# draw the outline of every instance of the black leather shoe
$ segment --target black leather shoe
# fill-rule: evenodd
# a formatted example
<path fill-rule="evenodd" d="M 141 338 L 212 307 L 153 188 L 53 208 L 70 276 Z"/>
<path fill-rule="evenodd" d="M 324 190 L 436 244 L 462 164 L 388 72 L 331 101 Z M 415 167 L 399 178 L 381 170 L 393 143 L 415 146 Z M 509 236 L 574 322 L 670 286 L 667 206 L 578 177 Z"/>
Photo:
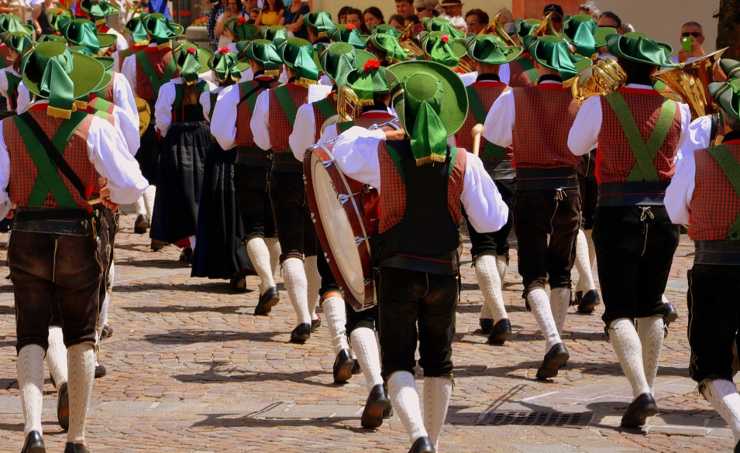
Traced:
<path fill-rule="evenodd" d="M 70 416 L 69 402 L 68 387 L 66 382 L 60 386 L 58 394 L 57 413 L 58 421 L 64 432 L 68 431 L 69 425 L 69 414 Z"/>
<path fill-rule="evenodd" d="M 382 384 L 378 384 L 373 387 L 367 399 L 366 404 L 361 419 L 361 424 L 363 428 L 370 429 L 374 429 L 379 427 L 383 424 L 384 415 L 391 405 L 390 401 L 386 394 Z"/>
<path fill-rule="evenodd" d="M 67 444 L 66 442 L 64 453 L 90 453 L 90 451 L 85 445 L 68 442 Z"/>
<path fill-rule="evenodd" d="M 657 405 L 652 395 L 648 393 L 645 393 L 638 396 L 627 408 L 621 420 L 621 426 L 625 428 L 638 428 L 646 424 L 646 418 L 657 414 L 658 410 Z"/>
<path fill-rule="evenodd" d="M 358 360 L 357 361 L 355 358 L 354 363 L 352 370 L 352 375 L 356 375 L 362 373 L 361 366 Z"/>
<path fill-rule="evenodd" d="M 321 325 L 321 319 L 317 317 L 316 319 L 312 319 L 311 324 L 311 332 L 315 332 Z"/>
<path fill-rule="evenodd" d="M 107 374 L 107 370 L 105 366 L 101 364 L 97 363 L 95 367 L 95 373 L 94 375 L 95 379 L 101 378 L 106 376 Z"/>
<path fill-rule="evenodd" d="M 254 314 L 256 316 L 266 316 L 270 313 L 272 309 L 279 301 L 279 293 L 277 287 L 269 287 L 267 291 L 260 296 L 259 301 L 255 309 Z"/>
<path fill-rule="evenodd" d="M 346 349 L 342 349 L 337 355 L 333 367 L 333 376 L 335 384 L 345 384 L 352 376 L 352 372 L 356 361 L 351 357 L 350 352 Z"/>
<path fill-rule="evenodd" d="M 414 443 L 408 453 L 434 453 L 436 452 L 429 437 L 424 436 L 417 439 Z"/>
<path fill-rule="evenodd" d="M 26 437 L 21 453 L 46 453 L 45 445 L 43 439 L 42 435 L 37 431 L 30 431 Z"/>
<path fill-rule="evenodd" d="M 497 322 L 493 327 L 489 335 L 488 340 L 488 344 L 493 345 L 500 346 L 504 345 L 506 341 L 511 337 L 512 331 L 510 320 L 505 318 Z"/>
<path fill-rule="evenodd" d="M 156 252 L 168 245 L 168 243 L 160 240 L 152 239 L 150 245 L 151 251 Z"/>
<path fill-rule="evenodd" d="M 585 293 L 578 302 L 578 306 L 577 311 L 582 314 L 590 314 L 594 312 L 595 307 L 601 303 L 601 299 L 599 293 L 595 290 L 590 290 Z"/>
<path fill-rule="evenodd" d="M 311 334 L 311 325 L 307 323 L 303 323 L 298 325 L 291 333 L 290 343 L 303 344 L 310 338 Z"/>
<path fill-rule="evenodd" d="M 189 247 L 182 249 L 179 259 L 179 262 L 183 264 L 188 264 L 188 265 L 192 264 L 193 254 L 193 249 Z"/>
<path fill-rule="evenodd" d="M 565 366 L 569 358 L 569 354 L 566 347 L 563 343 L 558 343 L 551 348 L 545 356 L 541 365 L 537 372 L 537 379 L 540 380 L 548 379 L 557 376 L 559 369 Z"/>
<path fill-rule="evenodd" d="M 679 317 L 678 312 L 675 307 L 672 303 L 664 303 L 662 311 L 664 322 L 667 327 L 671 323 L 676 321 Z"/>
<path fill-rule="evenodd" d="M 480 332 L 485 335 L 489 335 L 494 327 L 494 323 L 492 319 L 480 318 L 479 321 L 480 328 Z"/>
<path fill-rule="evenodd" d="M 232 293 L 237 293 L 235 294 L 243 293 L 247 292 L 247 285 L 246 276 L 240 275 L 235 275 L 230 278 L 229 287 Z"/>
<path fill-rule="evenodd" d="M 107 324 L 105 324 L 101 330 L 101 339 L 107 339 L 113 336 L 113 329 Z"/>
<path fill-rule="evenodd" d="M 145 234 L 149 228 L 149 224 L 145 217 L 145 216 L 140 214 L 137 217 L 134 224 L 134 233 L 137 234 Z"/>

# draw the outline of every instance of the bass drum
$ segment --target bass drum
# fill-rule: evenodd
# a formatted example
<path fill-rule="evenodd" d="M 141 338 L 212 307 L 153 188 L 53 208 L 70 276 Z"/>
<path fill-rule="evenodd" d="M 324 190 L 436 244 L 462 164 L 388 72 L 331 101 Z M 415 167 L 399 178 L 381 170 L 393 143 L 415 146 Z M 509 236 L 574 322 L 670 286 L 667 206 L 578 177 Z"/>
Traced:
<path fill-rule="evenodd" d="M 364 310 L 376 305 L 376 294 L 372 271 L 370 238 L 377 232 L 377 216 L 378 196 L 375 190 L 342 174 L 335 163 L 330 145 L 320 145 L 307 151 L 304 161 L 304 171 L 308 204 L 317 234 L 329 266 L 348 303 L 357 311 Z"/>

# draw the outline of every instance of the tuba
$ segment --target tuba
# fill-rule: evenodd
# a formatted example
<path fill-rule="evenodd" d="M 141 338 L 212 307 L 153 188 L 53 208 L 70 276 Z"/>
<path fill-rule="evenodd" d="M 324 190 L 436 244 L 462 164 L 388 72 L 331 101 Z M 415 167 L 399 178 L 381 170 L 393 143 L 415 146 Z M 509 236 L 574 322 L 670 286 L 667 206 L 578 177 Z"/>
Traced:
<path fill-rule="evenodd" d="M 418 58 L 423 57 L 425 53 L 421 47 L 415 42 L 413 35 L 413 29 L 415 24 L 411 23 L 405 27 L 398 38 L 399 44 L 408 54 L 412 58 Z"/>
<path fill-rule="evenodd" d="M 564 82 L 564 85 L 571 88 L 572 95 L 577 104 L 580 104 L 588 98 L 594 96 L 604 96 L 615 91 L 625 84 L 628 76 L 615 59 L 599 59 L 590 66 L 574 77 Z"/>
<path fill-rule="evenodd" d="M 662 82 L 667 86 L 667 90 L 660 90 L 663 95 L 671 99 L 687 103 L 692 111 L 693 119 L 716 111 L 707 87 L 713 78 L 712 70 L 728 48 L 724 48 L 687 63 L 683 63 L 679 67 L 661 70 L 652 75 L 654 79 Z"/>

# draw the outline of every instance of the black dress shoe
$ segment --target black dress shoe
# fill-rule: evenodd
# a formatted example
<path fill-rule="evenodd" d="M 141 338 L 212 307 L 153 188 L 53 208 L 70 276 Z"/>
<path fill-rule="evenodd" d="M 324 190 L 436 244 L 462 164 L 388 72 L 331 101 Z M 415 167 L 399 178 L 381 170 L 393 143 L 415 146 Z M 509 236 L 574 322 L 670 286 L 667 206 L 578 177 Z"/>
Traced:
<path fill-rule="evenodd" d="M 577 311 L 582 314 L 590 314 L 594 312 L 595 307 L 601 303 L 601 299 L 599 293 L 595 290 L 590 290 L 585 293 L 578 302 L 578 306 Z"/>
<path fill-rule="evenodd" d="M 414 443 L 408 453 L 435 453 L 436 451 L 429 437 L 424 436 L 417 439 Z"/>
<path fill-rule="evenodd" d="M 105 324 L 101 330 L 101 339 L 106 339 L 112 337 L 114 332 L 111 326 L 107 324 Z"/>
<path fill-rule="evenodd" d="M 646 418 L 657 414 L 658 410 L 657 405 L 652 395 L 648 393 L 643 393 L 636 398 L 628 407 L 621 420 L 621 426 L 625 428 L 638 428 L 644 426 L 646 421 Z"/>
<path fill-rule="evenodd" d="M 69 442 L 67 444 L 66 442 L 64 453 L 90 453 L 90 450 L 83 444 L 77 444 Z"/>
<path fill-rule="evenodd" d="M 311 324 L 311 332 L 315 332 L 321 325 L 321 319 L 317 317 L 316 319 L 312 319 Z"/>
<path fill-rule="evenodd" d="M 358 360 L 354 359 L 354 364 L 352 370 L 352 375 L 356 375 L 361 373 L 362 371 L 361 366 Z"/>
<path fill-rule="evenodd" d="M 504 345 L 506 341 L 511 337 L 512 331 L 511 324 L 509 319 L 504 318 L 497 322 L 493 327 L 489 335 L 488 340 L 488 344 L 493 345 L 500 346 Z"/>
<path fill-rule="evenodd" d="M 145 234 L 149 228 L 149 224 L 145 217 L 145 216 L 140 214 L 137 217 L 134 224 L 134 233 L 137 234 Z"/>
<path fill-rule="evenodd" d="M 335 384 L 345 384 L 352 376 L 352 371 L 354 367 L 355 361 L 351 356 L 349 351 L 346 349 L 342 349 L 337 355 L 333 367 L 333 376 Z"/>
<path fill-rule="evenodd" d="M 291 333 L 290 343 L 303 344 L 310 338 L 311 334 L 311 325 L 307 323 L 303 323 L 298 325 Z"/>
<path fill-rule="evenodd" d="M 45 445 L 43 439 L 42 435 L 37 431 L 30 431 L 26 437 L 21 453 L 46 453 Z"/>
<path fill-rule="evenodd" d="M 678 312 L 675 307 L 672 303 L 664 303 L 662 310 L 664 321 L 667 327 L 671 323 L 676 321 L 679 317 Z"/>
<path fill-rule="evenodd" d="M 493 319 L 481 318 L 479 319 L 480 331 L 480 332 L 485 335 L 489 335 L 493 329 L 494 325 Z"/>
<path fill-rule="evenodd" d="M 240 275 L 235 275 L 230 278 L 229 287 L 232 293 L 243 293 L 247 292 L 247 285 L 246 276 Z"/>
<path fill-rule="evenodd" d="M 254 314 L 256 316 L 266 316 L 270 313 L 272 309 L 279 301 L 279 295 L 277 287 L 272 287 L 268 288 L 266 292 L 260 295 L 259 301 L 255 309 Z"/>
<path fill-rule="evenodd" d="M 155 239 L 152 239 L 150 245 L 151 250 L 155 252 L 157 252 L 169 244 L 167 242 Z"/>
<path fill-rule="evenodd" d="M 97 363 L 95 367 L 95 373 L 94 375 L 95 379 L 101 378 L 106 376 L 107 374 L 107 370 L 105 366 L 101 364 Z"/>
<path fill-rule="evenodd" d="M 179 258 L 179 262 L 183 264 L 188 264 L 188 265 L 192 264 L 193 255 L 193 251 L 191 247 L 187 247 L 182 250 Z"/>
<path fill-rule="evenodd" d="M 69 425 L 69 414 L 70 416 L 69 402 L 68 387 L 66 382 L 60 386 L 58 394 L 57 413 L 58 421 L 64 432 L 68 431 Z"/>
<path fill-rule="evenodd" d="M 361 417 L 361 427 L 368 429 L 374 429 L 379 427 L 383 424 L 384 415 L 391 405 L 390 401 L 387 396 L 384 388 L 382 384 L 378 384 L 373 387 L 367 399 L 366 404 Z"/>
<path fill-rule="evenodd" d="M 537 379 L 540 380 L 548 379 L 557 376 L 559 369 L 565 366 L 569 358 L 569 354 L 564 344 L 562 343 L 558 343 L 551 348 L 545 356 L 541 365 L 537 372 Z"/>

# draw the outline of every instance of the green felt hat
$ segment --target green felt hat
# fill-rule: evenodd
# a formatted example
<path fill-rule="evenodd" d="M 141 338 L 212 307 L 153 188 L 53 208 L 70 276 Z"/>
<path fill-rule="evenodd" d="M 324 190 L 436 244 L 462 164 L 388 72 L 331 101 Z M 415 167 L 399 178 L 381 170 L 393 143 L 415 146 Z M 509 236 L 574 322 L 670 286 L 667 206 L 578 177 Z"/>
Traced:
<path fill-rule="evenodd" d="M 549 69 L 558 72 L 564 80 L 574 77 L 578 72 L 576 64 L 584 58 L 579 58 L 572 54 L 569 48 L 568 43 L 565 39 L 549 35 L 538 37 L 529 48 L 530 53 L 536 62 Z"/>
<path fill-rule="evenodd" d="M 21 32 L 4 32 L 0 34 L 0 41 L 15 52 L 22 56 L 32 48 L 34 44 L 31 38 L 28 34 Z"/>
<path fill-rule="evenodd" d="M 346 76 L 346 84 L 353 90 L 360 100 L 369 103 L 373 102 L 374 95 L 390 92 L 396 83 L 394 75 L 386 68 L 381 66 L 379 60 L 375 59 L 371 59 L 360 65 Z"/>
<path fill-rule="evenodd" d="M 229 82 L 238 82 L 241 77 L 241 72 L 238 66 L 238 61 L 235 53 L 229 52 L 228 48 L 222 48 L 213 54 L 209 62 L 208 66 L 214 73 L 217 79 L 220 83 Z"/>
<path fill-rule="evenodd" d="M 362 66 L 369 60 L 375 58 L 373 54 L 363 50 L 354 48 L 352 45 L 342 42 L 335 42 L 330 45 L 320 53 L 319 58 L 320 65 L 324 73 L 338 85 L 344 85 L 349 73 Z"/>
<path fill-rule="evenodd" d="M 259 36 L 263 39 L 273 42 L 276 46 L 280 43 L 284 41 L 288 38 L 288 34 L 286 29 L 282 26 L 262 26 L 259 30 Z"/>
<path fill-rule="evenodd" d="M 73 18 L 72 14 L 69 10 L 61 8 L 48 8 L 46 12 L 47 19 L 52 29 L 60 34 L 65 27 Z"/>
<path fill-rule="evenodd" d="M 88 14 L 91 18 L 96 19 L 108 17 L 119 13 L 120 9 L 106 0 L 81 0 L 79 4 L 81 10 Z"/>
<path fill-rule="evenodd" d="M 240 52 L 239 57 L 248 60 L 254 61 L 265 69 L 266 72 L 271 71 L 277 72 L 279 74 L 283 62 L 276 47 L 271 40 L 258 39 L 247 43 Z"/>
<path fill-rule="evenodd" d="M 373 33 L 382 33 L 389 34 L 398 38 L 401 36 L 401 32 L 394 27 L 388 24 L 384 23 L 385 24 L 380 24 L 376 26 L 373 30 Z"/>
<path fill-rule="evenodd" d="M 19 17 L 14 14 L 0 14 L 0 32 L 20 32 L 28 34 L 33 35 L 34 31 L 33 27 L 23 22 Z"/>
<path fill-rule="evenodd" d="M 69 118 L 74 107 L 74 101 L 85 97 L 90 93 L 94 91 L 104 77 L 105 70 L 102 64 L 93 58 L 68 49 L 64 43 L 58 42 L 46 42 L 38 44 L 31 52 L 26 54 L 23 60 L 21 69 L 23 81 L 30 93 L 49 100 L 49 106 L 46 112 L 52 116 Z"/>
<path fill-rule="evenodd" d="M 594 34 L 596 48 L 605 47 L 607 46 L 607 40 L 609 36 L 613 35 L 618 33 L 617 29 L 613 27 L 597 27 L 597 28 Z"/>
<path fill-rule="evenodd" d="M 437 62 L 449 67 L 454 67 L 458 65 L 462 57 L 466 55 L 467 51 L 464 40 L 455 38 L 447 34 L 440 32 L 429 32 L 424 35 L 421 41 L 421 46 L 425 53 L 431 61 Z"/>
<path fill-rule="evenodd" d="M 65 44 L 66 46 L 67 42 L 67 41 L 65 37 L 61 35 L 51 34 L 42 34 L 44 35 L 40 35 L 37 39 L 37 43 L 48 42 L 60 42 Z"/>
<path fill-rule="evenodd" d="M 166 43 L 178 37 L 181 33 L 177 33 L 177 28 L 172 26 L 165 16 L 157 13 L 146 15 L 142 20 L 143 26 L 147 33 L 149 40 L 158 44 Z"/>
<path fill-rule="evenodd" d="M 458 29 L 447 19 L 440 17 L 433 17 L 423 19 L 423 26 L 427 32 L 439 32 L 448 35 L 453 39 L 462 38 L 465 36 L 464 32 Z"/>
<path fill-rule="evenodd" d="M 596 23 L 590 15 L 580 14 L 582 15 L 571 16 L 567 18 L 563 25 L 563 31 L 575 48 L 578 53 L 586 57 L 590 57 L 596 52 L 597 44 L 595 34 L 598 27 Z"/>
<path fill-rule="evenodd" d="M 83 47 L 89 50 L 92 54 L 96 54 L 102 49 L 108 48 L 114 44 L 117 38 L 113 35 L 104 33 L 99 33 L 94 23 L 86 19 L 74 19 L 65 25 L 63 33 L 70 46 Z"/>
<path fill-rule="evenodd" d="M 406 60 L 408 58 L 408 54 L 401 46 L 398 40 L 394 35 L 376 32 L 371 35 L 368 40 L 368 44 L 379 53 L 382 54 L 382 58 L 389 63 L 393 63 Z"/>
<path fill-rule="evenodd" d="M 224 24 L 225 28 L 231 32 L 234 37 L 234 41 L 247 41 L 256 39 L 259 35 L 259 28 L 253 24 L 248 23 L 247 19 L 242 16 L 234 17 L 230 19 Z"/>
<path fill-rule="evenodd" d="M 725 74 L 729 78 L 740 78 L 740 61 L 728 58 L 722 58 L 719 63 L 720 67 Z"/>
<path fill-rule="evenodd" d="M 489 34 L 473 35 L 466 40 L 467 53 L 471 58 L 480 63 L 492 65 L 500 65 L 508 63 L 516 59 L 522 54 L 523 50 L 521 47 L 507 46 L 505 42 L 497 36 Z"/>
<path fill-rule="evenodd" d="M 522 37 L 528 36 L 532 34 L 541 24 L 541 20 L 531 18 L 527 19 L 518 19 L 514 21 L 514 26 L 516 34 Z"/>
<path fill-rule="evenodd" d="M 186 84 L 192 84 L 197 82 L 199 74 L 207 71 L 209 67 L 208 65 L 212 56 L 211 52 L 194 44 L 187 41 L 179 42 L 173 53 L 174 53 L 175 61 L 178 67 L 180 76 Z"/>
<path fill-rule="evenodd" d="M 318 81 L 320 72 L 319 66 L 312 47 L 311 43 L 306 40 L 299 38 L 290 38 L 278 45 L 278 52 L 285 65 L 294 72 L 299 79 L 303 79 L 309 81 Z"/>
<path fill-rule="evenodd" d="M 339 24 L 331 36 L 332 41 L 338 42 L 347 43 L 359 49 L 364 49 L 367 45 L 367 37 L 363 37 L 360 32 L 354 24 Z"/>
<path fill-rule="evenodd" d="M 714 82 L 709 84 L 708 88 L 711 95 L 719 105 L 723 111 L 737 121 L 740 121 L 740 78 L 731 78 L 724 82 Z"/>
<path fill-rule="evenodd" d="M 314 30 L 318 35 L 320 37 L 330 37 L 334 31 L 336 27 L 331 18 L 331 14 L 326 11 L 317 11 L 307 14 L 304 18 L 305 25 L 309 28 Z"/>
<path fill-rule="evenodd" d="M 411 140 L 411 148 L 418 166 L 431 162 L 444 162 L 446 158 L 448 136 L 452 135 L 462 127 L 468 113 L 468 99 L 466 89 L 460 77 L 447 67 L 438 63 L 427 61 L 409 61 L 396 64 L 388 68 L 397 81 L 392 94 L 392 103 L 399 116 L 401 124 Z"/>
<path fill-rule="evenodd" d="M 125 28 L 132 40 L 135 45 L 145 45 L 149 43 L 149 35 L 146 29 L 145 25 L 145 21 L 146 15 L 135 16 L 126 23 Z"/>
<path fill-rule="evenodd" d="M 637 63 L 654 66 L 665 67 L 675 67 L 676 65 L 671 60 L 671 47 L 667 44 L 662 43 L 655 41 L 640 33 L 632 32 L 621 35 L 612 35 L 607 38 L 607 45 L 610 53 L 620 59 Z"/>

